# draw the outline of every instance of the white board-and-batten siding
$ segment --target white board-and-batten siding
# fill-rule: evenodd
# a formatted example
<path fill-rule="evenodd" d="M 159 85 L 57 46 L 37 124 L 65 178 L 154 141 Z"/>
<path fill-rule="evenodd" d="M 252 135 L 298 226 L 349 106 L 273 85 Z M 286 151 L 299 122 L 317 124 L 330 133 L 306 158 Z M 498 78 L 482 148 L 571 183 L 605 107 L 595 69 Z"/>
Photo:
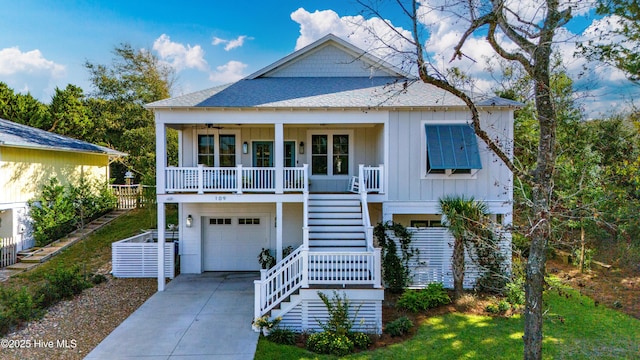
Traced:
<path fill-rule="evenodd" d="M 453 281 L 452 260 L 454 239 L 447 228 L 412 228 L 407 228 L 412 234 L 411 248 L 415 248 L 419 253 L 409 261 L 409 267 L 411 271 L 411 288 L 425 288 L 429 283 L 438 282 L 443 284 L 445 288 L 453 288 Z M 467 289 L 472 289 L 483 272 L 479 266 L 474 263 L 465 249 L 465 274 L 463 286 Z M 511 234 L 506 232 L 501 234 L 500 250 L 506 258 L 505 268 L 507 272 L 511 272 Z M 388 232 L 389 236 L 396 242 L 398 250 L 398 256 L 402 256 L 399 240 L 393 236 L 393 232 Z"/>
<path fill-rule="evenodd" d="M 436 201 L 443 196 L 452 195 L 461 195 L 487 201 L 510 201 L 512 197 L 512 175 L 500 159 L 478 138 L 478 143 L 482 166 L 473 179 L 463 175 L 431 178 L 424 173 L 426 158 L 425 124 L 450 124 L 470 121 L 469 111 L 453 110 L 426 111 L 405 111 L 391 112 L 389 119 L 389 156 L 387 167 L 389 172 L 388 197 L 389 201 Z M 491 112 L 481 112 L 481 121 L 483 128 L 493 138 L 504 139 L 499 142 L 507 147 L 507 151 L 511 153 L 513 134 L 511 122 L 512 111 L 496 109 Z"/>

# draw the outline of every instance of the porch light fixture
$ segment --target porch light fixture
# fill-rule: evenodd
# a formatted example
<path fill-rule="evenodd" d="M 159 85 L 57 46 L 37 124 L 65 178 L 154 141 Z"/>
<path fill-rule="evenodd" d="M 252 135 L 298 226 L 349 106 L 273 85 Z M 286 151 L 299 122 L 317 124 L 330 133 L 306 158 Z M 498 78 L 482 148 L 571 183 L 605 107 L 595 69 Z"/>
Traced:
<path fill-rule="evenodd" d="M 300 154 L 304 154 L 304 142 L 301 141 L 299 145 L 299 152 Z"/>
<path fill-rule="evenodd" d="M 186 219 L 186 227 L 190 228 L 192 227 L 193 219 L 192 215 L 190 214 L 189 214 Z"/>
<path fill-rule="evenodd" d="M 248 152 L 248 143 L 245 141 L 242 146 L 242 150 L 243 154 L 247 154 Z"/>

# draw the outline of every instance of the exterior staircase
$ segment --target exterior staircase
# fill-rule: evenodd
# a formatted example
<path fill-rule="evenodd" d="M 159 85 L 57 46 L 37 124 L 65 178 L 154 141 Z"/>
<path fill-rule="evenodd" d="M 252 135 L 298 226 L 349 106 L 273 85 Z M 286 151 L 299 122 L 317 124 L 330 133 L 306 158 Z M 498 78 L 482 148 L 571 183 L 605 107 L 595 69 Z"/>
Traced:
<path fill-rule="evenodd" d="M 310 194 L 308 205 L 309 247 L 309 251 L 325 251 L 342 252 L 367 251 L 367 246 L 360 196 L 356 194 Z"/>

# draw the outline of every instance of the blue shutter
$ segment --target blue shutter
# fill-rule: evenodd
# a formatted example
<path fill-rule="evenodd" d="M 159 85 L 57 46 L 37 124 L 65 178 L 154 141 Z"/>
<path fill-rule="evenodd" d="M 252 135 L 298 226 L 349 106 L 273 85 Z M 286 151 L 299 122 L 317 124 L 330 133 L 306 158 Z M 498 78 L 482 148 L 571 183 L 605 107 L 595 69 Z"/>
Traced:
<path fill-rule="evenodd" d="M 428 157 L 430 168 L 435 170 L 454 169 L 482 169 L 476 136 L 471 126 L 466 124 L 456 124 L 454 125 L 425 125 L 427 148 Z"/>

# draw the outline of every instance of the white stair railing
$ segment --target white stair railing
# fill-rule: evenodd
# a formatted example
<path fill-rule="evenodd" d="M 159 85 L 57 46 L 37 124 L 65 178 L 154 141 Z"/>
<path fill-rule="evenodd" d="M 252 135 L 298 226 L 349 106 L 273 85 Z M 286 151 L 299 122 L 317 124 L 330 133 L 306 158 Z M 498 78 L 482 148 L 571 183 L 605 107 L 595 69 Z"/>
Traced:
<path fill-rule="evenodd" d="M 279 304 L 303 285 L 303 279 L 306 278 L 304 264 L 307 260 L 308 251 L 304 246 L 300 246 L 289 255 L 279 262 L 271 269 L 261 271 L 261 280 L 254 280 L 255 295 L 254 312 L 255 318 L 262 316 Z"/>
<path fill-rule="evenodd" d="M 368 191 L 367 186 L 367 182 L 365 176 L 365 166 L 361 164 L 359 167 L 359 192 L 361 200 L 362 214 L 363 225 L 365 230 L 365 236 L 367 248 L 370 252 L 374 250 L 373 243 L 373 228 L 371 224 L 369 212 L 368 207 L 367 195 Z"/>

